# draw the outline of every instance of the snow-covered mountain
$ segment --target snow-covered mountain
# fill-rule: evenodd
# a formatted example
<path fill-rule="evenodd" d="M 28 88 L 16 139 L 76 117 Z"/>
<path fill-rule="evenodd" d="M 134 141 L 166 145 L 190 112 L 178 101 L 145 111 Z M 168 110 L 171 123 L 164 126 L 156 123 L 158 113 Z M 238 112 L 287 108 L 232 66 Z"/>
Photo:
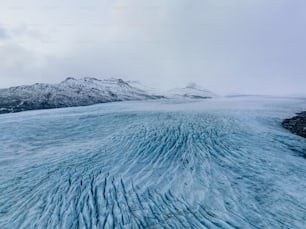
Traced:
<path fill-rule="evenodd" d="M 160 95 L 165 97 L 165 95 L 166 93 L 160 89 L 148 86 L 138 81 L 127 81 L 128 84 L 134 87 L 142 90 L 145 91 L 150 94 L 156 95 Z"/>
<path fill-rule="evenodd" d="M 167 98 L 185 98 L 204 99 L 217 97 L 217 95 L 209 90 L 205 89 L 198 85 L 194 83 L 188 84 L 186 87 L 182 88 L 176 88 L 171 90 L 165 91 L 164 91 L 144 85 L 138 81 L 128 81 L 129 84 L 135 87 L 154 95 L 162 95 Z"/>
<path fill-rule="evenodd" d="M 67 107 L 91 105 L 93 104 L 117 101 L 133 100 L 154 99 L 162 98 L 160 96 L 156 96 L 130 85 L 121 79 L 113 79 L 115 78 L 101 80 L 94 78 L 90 78 L 88 77 L 80 79 L 70 77 L 58 84 L 48 84 L 38 83 L 33 85 L 13 87 L 6 89 L 0 89 L 0 113 L 18 112 L 28 110 Z"/>
<path fill-rule="evenodd" d="M 218 96 L 212 92 L 201 87 L 200 86 L 193 83 L 192 83 L 183 88 L 179 88 L 173 89 L 167 92 L 166 93 L 167 97 L 172 98 L 181 98 L 179 97 L 188 98 L 193 98 L 204 99 L 216 97 Z"/>
<path fill-rule="evenodd" d="M 164 92 L 160 90 L 146 86 L 137 81 L 124 81 L 120 79 L 113 78 L 100 80 L 95 78 L 88 77 L 77 79 L 70 77 L 57 84 L 53 84 L 37 83 L 33 85 L 21 86 L 13 87 L 5 89 L 0 89 L 0 113 L 7 113 L 31 110 L 68 107 L 83 106 L 109 102 L 133 100 L 158 99 L 163 98 L 190 98 L 203 99 L 217 97 L 214 93 L 200 87 L 195 84 L 191 84 L 184 88 L 176 89 Z"/>

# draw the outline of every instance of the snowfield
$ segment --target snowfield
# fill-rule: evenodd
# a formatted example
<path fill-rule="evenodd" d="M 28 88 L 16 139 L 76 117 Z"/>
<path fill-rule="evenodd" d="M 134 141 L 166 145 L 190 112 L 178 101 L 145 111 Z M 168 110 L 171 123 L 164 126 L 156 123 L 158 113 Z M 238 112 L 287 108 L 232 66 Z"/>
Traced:
<path fill-rule="evenodd" d="M 306 99 L 256 97 L 218 98 L 208 100 L 182 99 L 119 102 L 83 107 L 33 111 L 0 115 L 0 229 L 23 228 L 185 228 L 305 228 L 306 216 L 306 139 L 292 134 L 281 126 L 281 121 L 299 111 L 306 109 Z"/>

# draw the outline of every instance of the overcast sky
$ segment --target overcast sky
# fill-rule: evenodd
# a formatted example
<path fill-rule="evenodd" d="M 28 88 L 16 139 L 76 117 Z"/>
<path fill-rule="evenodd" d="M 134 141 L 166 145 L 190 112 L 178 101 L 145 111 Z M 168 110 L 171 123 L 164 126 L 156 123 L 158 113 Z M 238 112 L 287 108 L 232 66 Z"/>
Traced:
<path fill-rule="evenodd" d="M 78 77 L 90 76 L 100 78 L 114 77 L 129 80 L 137 80 L 154 87 L 164 88 L 180 87 L 192 82 L 196 83 L 219 94 L 244 93 L 259 94 L 306 94 L 306 0 L 149 0 L 33 0 L 0 0 L 0 88 L 23 84 L 31 84 L 37 82 L 59 82 L 69 76 Z"/>

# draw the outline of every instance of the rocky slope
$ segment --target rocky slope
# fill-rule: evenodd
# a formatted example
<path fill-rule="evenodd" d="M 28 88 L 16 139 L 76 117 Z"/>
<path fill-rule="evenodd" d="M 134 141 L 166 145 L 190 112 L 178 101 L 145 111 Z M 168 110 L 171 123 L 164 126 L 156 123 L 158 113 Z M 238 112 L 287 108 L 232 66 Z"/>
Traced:
<path fill-rule="evenodd" d="M 190 84 L 183 88 L 179 88 L 171 90 L 166 93 L 167 95 L 167 97 L 174 98 L 185 98 L 206 99 L 216 97 L 217 95 L 210 91 L 203 88 L 198 85 L 194 84 Z"/>
<path fill-rule="evenodd" d="M 287 129 L 293 133 L 303 137 L 306 138 L 306 111 L 303 112 L 299 113 L 298 112 L 297 116 L 291 117 L 293 118 L 286 119 L 282 122 L 282 126 Z"/>
<path fill-rule="evenodd" d="M 101 80 L 94 78 L 88 78 L 76 79 L 70 77 L 58 84 L 48 84 L 38 83 L 33 85 L 13 87 L 6 89 L 0 89 L 0 113 L 6 113 L 23 111 L 28 110 L 45 109 L 66 107 L 83 106 L 101 103 L 119 101 L 132 100 L 155 99 L 161 98 L 162 96 L 153 95 L 130 85 L 126 82 L 120 79 L 109 79 Z"/>

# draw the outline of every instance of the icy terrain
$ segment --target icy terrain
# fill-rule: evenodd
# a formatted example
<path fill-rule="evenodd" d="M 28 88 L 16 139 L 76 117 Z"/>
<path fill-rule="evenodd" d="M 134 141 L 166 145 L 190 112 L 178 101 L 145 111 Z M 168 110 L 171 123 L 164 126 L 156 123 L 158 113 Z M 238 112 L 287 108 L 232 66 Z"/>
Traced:
<path fill-rule="evenodd" d="M 281 121 L 299 111 L 306 110 L 306 99 L 245 97 L 241 98 L 217 98 L 209 100 L 164 100 L 110 103 L 84 107 L 34 111 L 0 115 L 0 229 L 19 228 L 201 228 L 305 228 L 306 216 L 306 139 L 292 134 L 281 126 Z"/>

